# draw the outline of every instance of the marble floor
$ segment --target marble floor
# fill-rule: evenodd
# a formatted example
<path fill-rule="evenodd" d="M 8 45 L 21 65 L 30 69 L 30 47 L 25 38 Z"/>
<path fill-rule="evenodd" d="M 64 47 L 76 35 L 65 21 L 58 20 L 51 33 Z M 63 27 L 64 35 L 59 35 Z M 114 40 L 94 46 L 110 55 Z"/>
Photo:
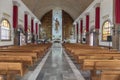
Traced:
<path fill-rule="evenodd" d="M 85 80 L 78 69 L 76 67 L 68 56 L 65 52 L 60 43 L 54 43 L 51 48 L 50 50 L 40 63 L 38 65 L 34 71 L 30 72 L 29 76 L 31 77 L 24 79 L 22 80 Z"/>

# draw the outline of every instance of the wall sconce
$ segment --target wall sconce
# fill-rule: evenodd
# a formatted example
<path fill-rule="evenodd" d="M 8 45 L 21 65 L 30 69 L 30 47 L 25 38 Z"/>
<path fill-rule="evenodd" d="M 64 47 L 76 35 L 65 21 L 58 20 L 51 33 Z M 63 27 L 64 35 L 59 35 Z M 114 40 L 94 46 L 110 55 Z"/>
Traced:
<path fill-rule="evenodd" d="M 84 29 L 84 33 L 86 33 L 86 29 Z"/>
<path fill-rule="evenodd" d="M 94 34 L 99 35 L 100 34 L 94 27 L 93 32 Z"/>
<path fill-rule="evenodd" d="M 94 34 L 96 31 L 94 28 L 93 30 Z"/>

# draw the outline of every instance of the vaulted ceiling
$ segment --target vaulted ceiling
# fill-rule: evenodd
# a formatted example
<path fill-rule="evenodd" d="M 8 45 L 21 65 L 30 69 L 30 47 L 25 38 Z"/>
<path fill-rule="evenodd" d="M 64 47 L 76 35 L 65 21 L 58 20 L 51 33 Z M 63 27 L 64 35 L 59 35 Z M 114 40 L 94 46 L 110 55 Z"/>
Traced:
<path fill-rule="evenodd" d="M 57 7 L 58 8 L 60 8 L 68 13 L 74 20 L 88 7 L 93 0 L 22 0 L 31 11 L 40 19 L 41 19 L 44 14 L 53 9 Z"/>

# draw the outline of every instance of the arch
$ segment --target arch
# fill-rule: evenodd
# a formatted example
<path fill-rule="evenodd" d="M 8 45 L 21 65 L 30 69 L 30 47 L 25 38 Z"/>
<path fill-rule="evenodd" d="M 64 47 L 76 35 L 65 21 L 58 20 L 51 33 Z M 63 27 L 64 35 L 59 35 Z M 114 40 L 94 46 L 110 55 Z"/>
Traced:
<path fill-rule="evenodd" d="M 107 41 L 107 37 L 112 35 L 112 33 L 111 28 L 112 30 L 111 25 L 111 21 L 110 20 L 106 20 L 106 22 L 105 20 L 102 26 L 102 41 Z"/>
<path fill-rule="evenodd" d="M 22 0 L 28 7 L 28 8 L 32 10 L 32 12 L 36 14 L 36 15 L 39 19 L 43 18 L 41 17 L 50 10 L 57 7 L 62 8 L 60 9 L 64 10 L 71 15 L 71 17 L 75 20 L 88 6 L 95 0 L 87 0 L 87 3 L 86 0 L 76 0 L 78 1 L 72 0 L 52 0 L 48 2 L 49 1 L 43 0 Z"/>
<path fill-rule="evenodd" d="M 0 25 L 0 37 L 1 41 L 7 41 L 11 40 L 11 27 L 10 22 L 6 19 L 5 18 L 1 20 Z"/>
<path fill-rule="evenodd" d="M 57 8 L 55 6 L 51 5 L 47 7 L 43 7 L 45 8 L 41 9 L 42 13 L 40 13 L 39 17 L 40 21 L 44 15 L 55 8 Z M 65 6 L 63 6 L 62 5 L 61 10 L 63 10 L 67 13 L 69 13 L 69 14 L 72 18 L 74 21 L 76 19 L 75 15 L 79 16 L 79 14 L 71 13 L 72 12 L 76 12 L 74 8 L 74 11 L 70 10 L 72 9 Z"/>
<path fill-rule="evenodd" d="M 69 39 L 71 35 L 73 32 L 72 30 L 73 22 L 74 21 L 70 14 L 69 14 L 64 10 L 62 10 L 62 26 L 61 24 L 62 28 L 63 31 L 62 32 L 62 37 L 68 39 Z M 43 27 L 46 33 L 47 37 L 53 39 L 51 38 L 52 36 L 52 8 L 50 11 L 44 14 L 40 20 L 42 24 L 42 29 Z M 42 34 L 41 36 L 43 36 Z M 67 22 L 66 23 L 66 21 L 67 21 Z"/>

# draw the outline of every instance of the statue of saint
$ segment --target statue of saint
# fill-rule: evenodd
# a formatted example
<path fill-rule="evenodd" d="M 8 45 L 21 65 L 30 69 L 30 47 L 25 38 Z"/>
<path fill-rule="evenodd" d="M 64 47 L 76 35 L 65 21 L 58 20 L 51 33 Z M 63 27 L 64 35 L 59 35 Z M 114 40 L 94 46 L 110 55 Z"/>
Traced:
<path fill-rule="evenodd" d="M 58 32 L 59 24 L 60 26 L 58 19 L 56 17 L 55 24 L 55 28 L 56 32 Z"/>

